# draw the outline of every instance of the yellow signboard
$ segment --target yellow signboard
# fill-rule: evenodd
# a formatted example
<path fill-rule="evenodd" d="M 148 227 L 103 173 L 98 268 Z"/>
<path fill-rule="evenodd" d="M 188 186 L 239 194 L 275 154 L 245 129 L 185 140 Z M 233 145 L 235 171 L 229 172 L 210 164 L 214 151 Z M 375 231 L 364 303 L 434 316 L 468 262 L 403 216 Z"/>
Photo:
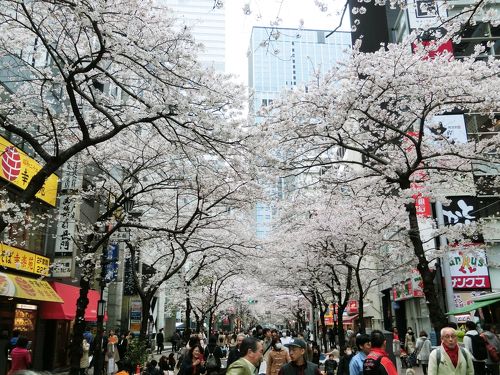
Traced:
<path fill-rule="evenodd" d="M 40 164 L 20 150 L 11 143 L 2 137 L 0 137 L 0 152 L 1 156 L 0 177 L 1 178 L 24 190 L 25 190 L 31 180 L 42 168 Z M 57 190 L 59 178 L 55 174 L 51 174 L 46 180 L 42 188 L 37 192 L 36 197 L 41 200 L 55 207 L 56 205 Z"/>
<path fill-rule="evenodd" d="M 0 273 L 0 295 L 4 296 L 20 298 L 32 300 L 37 300 L 51 302 L 58 302 L 62 303 L 64 302 L 58 294 L 54 290 L 47 281 L 29 278 L 12 274 Z"/>
<path fill-rule="evenodd" d="M 1 243 L 0 244 L 0 266 L 41 275 L 48 275 L 50 263 L 49 258 L 36 254 L 17 248 Z"/>

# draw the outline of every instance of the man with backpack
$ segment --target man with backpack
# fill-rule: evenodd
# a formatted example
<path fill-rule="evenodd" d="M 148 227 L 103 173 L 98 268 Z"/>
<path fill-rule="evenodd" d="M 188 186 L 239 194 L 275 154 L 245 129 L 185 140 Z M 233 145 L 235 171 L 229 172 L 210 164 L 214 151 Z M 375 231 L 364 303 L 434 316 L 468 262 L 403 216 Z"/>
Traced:
<path fill-rule="evenodd" d="M 486 362 L 486 371 L 487 375 L 500 375 L 499 367 L 500 359 L 500 341 L 496 334 L 496 327 L 488 323 L 484 324 L 484 330 L 481 334 L 481 336 L 485 341 L 487 346 L 488 354 L 488 358 Z"/>
<path fill-rule="evenodd" d="M 486 371 L 486 360 L 488 356 L 486 344 L 476 329 L 476 323 L 469 320 L 466 323 L 467 332 L 465 334 L 463 341 L 464 346 L 468 351 L 472 353 L 472 358 L 474 369 L 474 375 L 485 375 Z"/>
<path fill-rule="evenodd" d="M 364 362 L 363 367 L 363 375 L 399 375 L 394 364 L 390 359 L 385 349 L 386 347 L 386 340 L 384 334 L 379 330 L 373 330 L 370 337 L 371 349 Z"/>
<path fill-rule="evenodd" d="M 454 328 L 446 327 L 441 330 L 441 346 L 432 351 L 429 357 L 428 371 L 428 375 L 474 375 L 474 368 L 471 353 L 466 349 L 459 346 L 456 332 Z"/>

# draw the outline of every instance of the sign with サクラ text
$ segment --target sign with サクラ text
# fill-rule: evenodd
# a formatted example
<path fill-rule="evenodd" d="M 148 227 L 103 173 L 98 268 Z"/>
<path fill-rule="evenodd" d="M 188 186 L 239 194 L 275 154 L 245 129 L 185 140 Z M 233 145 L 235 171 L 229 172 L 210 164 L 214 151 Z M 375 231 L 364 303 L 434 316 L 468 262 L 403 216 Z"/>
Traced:
<path fill-rule="evenodd" d="M 490 281 L 486 257 L 484 250 L 471 248 L 471 249 L 460 251 L 453 251 L 448 254 L 449 260 L 452 283 L 453 289 L 486 289 L 490 288 Z"/>
<path fill-rule="evenodd" d="M 1 158 L 0 177 L 20 189 L 25 190 L 31 180 L 42 168 L 40 164 L 20 150 L 11 143 L 2 137 L 0 137 L 0 150 Z M 51 174 L 46 180 L 41 189 L 37 192 L 36 197 L 41 200 L 55 207 L 57 194 L 58 182 L 59 178 L 55 174 Z"/>

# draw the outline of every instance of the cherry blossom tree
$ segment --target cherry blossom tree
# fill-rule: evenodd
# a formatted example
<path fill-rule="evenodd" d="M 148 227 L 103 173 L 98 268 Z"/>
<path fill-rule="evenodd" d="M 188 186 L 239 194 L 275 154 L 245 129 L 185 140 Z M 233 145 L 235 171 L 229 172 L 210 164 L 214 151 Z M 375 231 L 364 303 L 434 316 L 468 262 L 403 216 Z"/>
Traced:
<path fill-rule="evenodd" d="M 17 213 L 25 203 L 32 201 L 48 177 L 74 156 L 89 148 L 98 147 L 126 129 L 133 128 L 137 138 L 144 129 L 155 129 L 164 142 L 190 152 L 210 151 L 223 156 L 224 150 L 238 142 L 237 125 L 232 119 L 239 105 L 241 89 L 232 85 L 227 77 L 201 67 L 196 60 L 197 46 L 188 29 L 177 27 L 174 19 L 168 11 L 147 1 L 125 0 L 87 2 L 6 0 L 0 11 L 0 63 L 3 83 L 0 87 L 0 129 L 17 144 L 23 143 L 41 165 L 40 171 L 30 180 L 28 185 L 10 205 L 4 205 L 5 214 L 0 218 L 0 229 L 4 230 L 13 221 L 18 219 Z"/>
<path fill-rule="evenodd" d="M 306 174 L 314 180 L 321 168 L 328 168 L 327 176 L 315 179 L 323 184 L 346 185 L 362 179 L 370 182 L 372 196 L 393 196 L 404 201 L 407 223 L 399 222 L 397 226 L 406 227 L 406 233 L 412 245 L 417 267 L 423 279 L 425 295 L 429 304 L 431 321 L 436 330 L 446 324 L 447 320 L 440 306 L 433 282 L 435 274 L 423 245 L 413 195 L 424 194 L 436 198 L 445 191 L 436 189 L 444 184 L 451 191 L 454 184 L 464 184 L 477 163 L 497 163 L 498 135 L 475 142 L 461 143 L 447 136 L 439 126 L 438 116 L 453 113 L 475 113 L 491 116 L 498 111 L 499 94 L 488 89 L 498 83 L 499 62 L 491 59 L 486 61 L 478 60 L 473 56 L 463 60 L 452 60 L 448 54 L 437 55 L 434 59 L 428 58 L 428 52 L 424 47 L 412 53 L 405 44 L 389 46 L 374 53 L 364 54 L 354 49 L 348 61 L 308 86 L 307 90 L 298 90 L 288 93 L 283 100 L 275 102 L 266 113 L 267 119 L 263 127 L 266 139 L 274 139 L 273 145 L 266 144 L 266 148 L 272 150 L 279 149 L 286 158 L 276 157 L 276 153 L 269 153 L 269 163 L 277 166 L 281 173 Z"/>

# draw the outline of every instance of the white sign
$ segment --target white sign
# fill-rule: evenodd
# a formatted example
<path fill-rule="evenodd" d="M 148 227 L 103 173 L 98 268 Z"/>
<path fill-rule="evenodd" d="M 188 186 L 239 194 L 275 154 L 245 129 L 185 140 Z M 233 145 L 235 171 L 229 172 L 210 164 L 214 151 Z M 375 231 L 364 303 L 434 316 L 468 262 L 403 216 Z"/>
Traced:
<path fill-rule="evenodd" d="M 407 3 L 407 10 L 410 29 L 427 29 L 433 27 L 440 27 L 447 16 L 447 11 L 443 1 L 425 0 L 409 0 Z"/>
<path fill-rule="evenodd" d="M 77 190 L 81 188 L 83 184 L 83 172 L 81 167 L 81 163 L 79 162 L 78 157 L 74 157 L 74 158 L 68 161 L 64 164 L 61 182 L 61 191 L 70 190 Z"/>
<path fill-rule="evenodd" d="M 459 144 L 463 144 L 467 143 L 467 134 L 464 116 L 460 113 L 455 115 L 437 115 L 427 122 L 425 129 L 425 134 L 432 136 L 441 136 L 449 142 Z"/>
<path fill-rule="evenodd" d="M 79 217 L 79 203 L 70 195 L 61 195 L 59 202 L 59 214 L 57 227 L 55 251 L 56 256 L 61 254 L 68 255 L 72 255 L 74 248 L 74 242 L 76 231 L 76 222 Z"/>
<path fill-rule="evenodd" d="M 448 254 L 452 281 L 452 285 L 454 289 L 485 289 L 490 288 L 490 282 L 486 257 L 484 250 L 471 248 L 470 250 L 457 251 L 453 251 Z"/>
<path fill-rule="evenodd" d="M 128 230 L 126 231 L 116 231 L 111 234 L 109 238 L 111 242 L 112 241 L 115 242 L 126 241 L 130 241 L 130 231 Z"/>
<path fill-rule="evenodd" d="M 71 277 L 71 273 L 73 266 L 73 258 L 71 257 L 56 257 L 53 262 L 51 266 L 52 273 L 52 277 Z"/>

